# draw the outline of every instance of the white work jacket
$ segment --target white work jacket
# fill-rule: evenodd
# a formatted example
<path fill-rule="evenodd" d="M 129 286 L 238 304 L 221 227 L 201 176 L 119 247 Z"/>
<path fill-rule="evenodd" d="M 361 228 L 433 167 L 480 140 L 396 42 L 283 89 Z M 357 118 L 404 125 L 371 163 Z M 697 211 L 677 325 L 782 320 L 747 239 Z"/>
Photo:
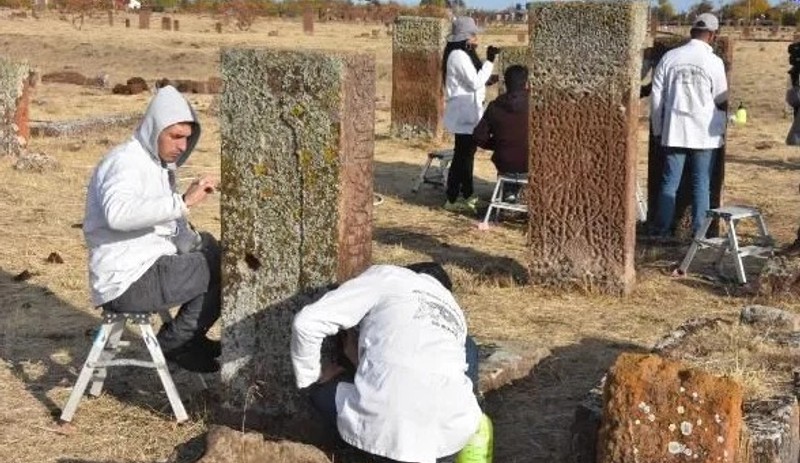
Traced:
<path fill-rule="evenodd" d="M 480 70 L 476 70 L 474 65 L 468 54 L 462 50 L 455 50 L 450 53 L 446 64 L 447 68 L 445 82 L 445 98 L 444 125 L 447 131 L 454 134 L 471 134 L 483 115 L 483 106 L 486 92 L 485 87 L 493 71 L 493 63 L 487 60 L 483 64 Z"/>
<path fill-rule="evenodd" d="M 654 70 L 651 103 L 651 121 L 653 134 L 661 137 L 661 146 L 695 149 L 715 149 L 722 146 L 727 122 L 726 112 L 718 109 L 716 105 L 726 102 L 728 97 L 728 88 L 723 61 L 715 55 L 711 46 L 704 41 L 693 39 L 688 43 L 666 53 Z"/>
<path fill-rule="evenodd" d="M 473 392 L 472 382 L 466 375 L 465 345 L 467 326 L 463 313 L 450 292 L 433 277 L 392 265 L 375 265 L 298 313 L 293 322 L 291 354 L 297 385 L 302 388 L 317 382 L 320 374 L 320 351 L 323 338 L 359 324 L 359 360 L 354 383 L 339 383 L 336 394 L 337 428 L 344 441 L 369 453 L 404 462 L 434 463 L 435 459 L 457 453 L 477 430 L 481 413 Z"/>

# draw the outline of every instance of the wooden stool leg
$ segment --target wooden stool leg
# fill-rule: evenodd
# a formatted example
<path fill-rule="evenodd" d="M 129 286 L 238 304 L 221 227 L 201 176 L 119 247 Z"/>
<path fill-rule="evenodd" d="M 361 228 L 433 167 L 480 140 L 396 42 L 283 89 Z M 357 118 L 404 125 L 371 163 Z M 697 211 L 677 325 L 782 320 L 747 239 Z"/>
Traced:
<path fill-rule="evenodd" d="M 100 328 L 96 335 L 89 353 L 67 402 L 60 417 L 61 421 L 66 422 L 71 421 L 87 387 L 90 380 L 94 374 L 95 364 L 100 357 L 108 341 L 114 323 L 105 323 Z"/>
<path fill-rule="evenodd" d="M 149 351 L 176 418 L 179 423 L 188 420 L 188 416 L 186 412 L 174 383 L 170 374 L 163 354 L 151 325 L 147 324 L 141 324 L 140 326 L 142 337 Z"/>
<path fill-rule="evenodd" d="M 92 377 L 92 383 L 88 393 L 94 397 L 100 396 L 107 374 L 107 369 L 104 364 L 114 359 L 118 351 L 120 340 L 125 328 L 125 320 L 120 320 L 112 324 L 108 342 L 106 346 L 103 350 L 98 361 L 98 365 L 95 369 L 95 373 Z"/>

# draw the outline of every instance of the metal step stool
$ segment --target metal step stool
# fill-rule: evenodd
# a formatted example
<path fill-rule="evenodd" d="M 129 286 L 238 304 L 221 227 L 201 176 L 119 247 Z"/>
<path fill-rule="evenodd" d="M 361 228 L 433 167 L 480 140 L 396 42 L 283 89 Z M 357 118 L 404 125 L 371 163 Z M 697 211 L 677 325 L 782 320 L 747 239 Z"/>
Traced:
<path fill-rule="evenodd" d="M 434 151 L 427 154 L 427 159 L 413 188 L 412 192 L 416 193 L 423 184 L 430 184 L 443 187 L 446 185 L 449 168 L 453 158 L 453 149 L 448 149 L 444 150 Z M 431 165 L 435 159 L 438 165 Z"/>
<path fill-rule="evenodd" d="M 89 394 L 97 398 L 101 393 L 107 374 L 107 368 L 115 366 L 132 366 L 156 369 L 178 423 L 186 421 L 188 417 L 166 363 L 165 359 L 150 322 L 151 313 L 119 313 L 103 311 L 103 323 L 95 335 L 91 349 L 60 417 L 62 422 L 70 422 L 91 380 Z M 129 358 L 115 358 L 122 348 L 128 346 L 130 342 L 121 340 L 127 321 L 139 326 L 142 338 L 153 361 L 147 361 Z M 171 321 L 169 312 L 159 314 L 165 322 Z"/>
<path fill-rule="evenodd" d="M 746 277 L 742 257 L 750 256 L 763 258 L 770 257 L 773 253 L 772 238 L 768 233 L 766 225 L 760 211 L 754 208 L 743 206 L 728 206 L 707 210 L 705 220 L 695 236 L 689 249 L 678 269 L 678 273 L 685 274 L 694 258 L 698 248 L 717 248 L 719 253 L 715 266 L 718 273 L 722 274 L 724 257 L 728 254 L 732 255 L 736 271 L 737 281 L 741 284 L 746 284 Z M 759 233 L 759 242 L 755 245 L 740 247 L 736 229 L 736 223 L 741 220 L 751 218 L 756 220 Z M 706 237 L 707 232 L 714 219 L 720 219 L 725 222 L 727 230 L 727 236 L 712 238 Z"/>
<path fill-rule="evenodd" d="M 637 178 L 636 183 L 635 192 L 637 213 L 637 217 L 638 221 L 643 223 L 647 221 L 647 201 L 642 192 Z"/>
<path fill-rule="evenodd" d="M 488 225 L 492 211 L 495 210 L 499 215 L 499 210 L 509 210 L 517 212 L 527 213 L 528 209 L 527 204 L 520 200 L 528 183 L 528 173 L 522 174 L 504 174 L 498 175 L 494 190 L 485 216 L 483 222 L 484 225 Z M 513 184 L 521 186 L 517 195 L 517 200 L 514 202 L 506 202 L 504 198 L 504 186 L 507 184 Z"/>

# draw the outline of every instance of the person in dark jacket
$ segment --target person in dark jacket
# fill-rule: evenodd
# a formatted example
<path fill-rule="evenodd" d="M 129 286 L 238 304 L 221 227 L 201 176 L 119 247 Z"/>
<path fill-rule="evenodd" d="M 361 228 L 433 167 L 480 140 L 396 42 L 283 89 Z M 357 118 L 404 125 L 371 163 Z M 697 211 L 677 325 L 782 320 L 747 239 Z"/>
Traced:
<path fill-rule="evenodd" d="M 529 128 L 528 123 L 529 95 L 528 88 L 528 70 L 525 66 L 517 65 L 511 65 L 504 73 L 506 92 L 490 103 L 481 120 L 474 130 L 473 137 L 477 145 L 484 149 L 494 151 L 491 159 L 500 175 L 515 176 L 527 176 L 529 155 L 528 132 Z M 519 185 L 510 185 L 505 187 L 506 200 L 514 201 L 518 191 Z"/>

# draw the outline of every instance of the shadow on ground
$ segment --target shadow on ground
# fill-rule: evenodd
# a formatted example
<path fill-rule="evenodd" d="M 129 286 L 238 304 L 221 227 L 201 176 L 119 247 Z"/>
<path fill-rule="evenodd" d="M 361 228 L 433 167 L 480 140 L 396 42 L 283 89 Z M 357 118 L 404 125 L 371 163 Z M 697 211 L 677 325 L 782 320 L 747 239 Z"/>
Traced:
<path fill-rule="evenodd" d="M 569 429 L 577 406 L 591 388 L 595 386 L 621 352 L 645 352 L 642 346 L 595 338 L 585 338 L 578 343 L 553 349 L 551 356 L 543 360 L 528 377 L 488 395 L 484 408 L 494 423 L 495 461 L 506 463 L 545 463 L 568 461 L 570 437 Z"/>
<path fill-rule="evenodd" d="M 725 160 L 727 164 L 734 164 L 755 166 L 769 169 L 777 171 L 791 171 L 800 170 L 800 163 L 786 161 L 782 159 L 766 159 L 755 157 L 750 157 L 739 155 L 732 156 L 728 155 Z"/>

